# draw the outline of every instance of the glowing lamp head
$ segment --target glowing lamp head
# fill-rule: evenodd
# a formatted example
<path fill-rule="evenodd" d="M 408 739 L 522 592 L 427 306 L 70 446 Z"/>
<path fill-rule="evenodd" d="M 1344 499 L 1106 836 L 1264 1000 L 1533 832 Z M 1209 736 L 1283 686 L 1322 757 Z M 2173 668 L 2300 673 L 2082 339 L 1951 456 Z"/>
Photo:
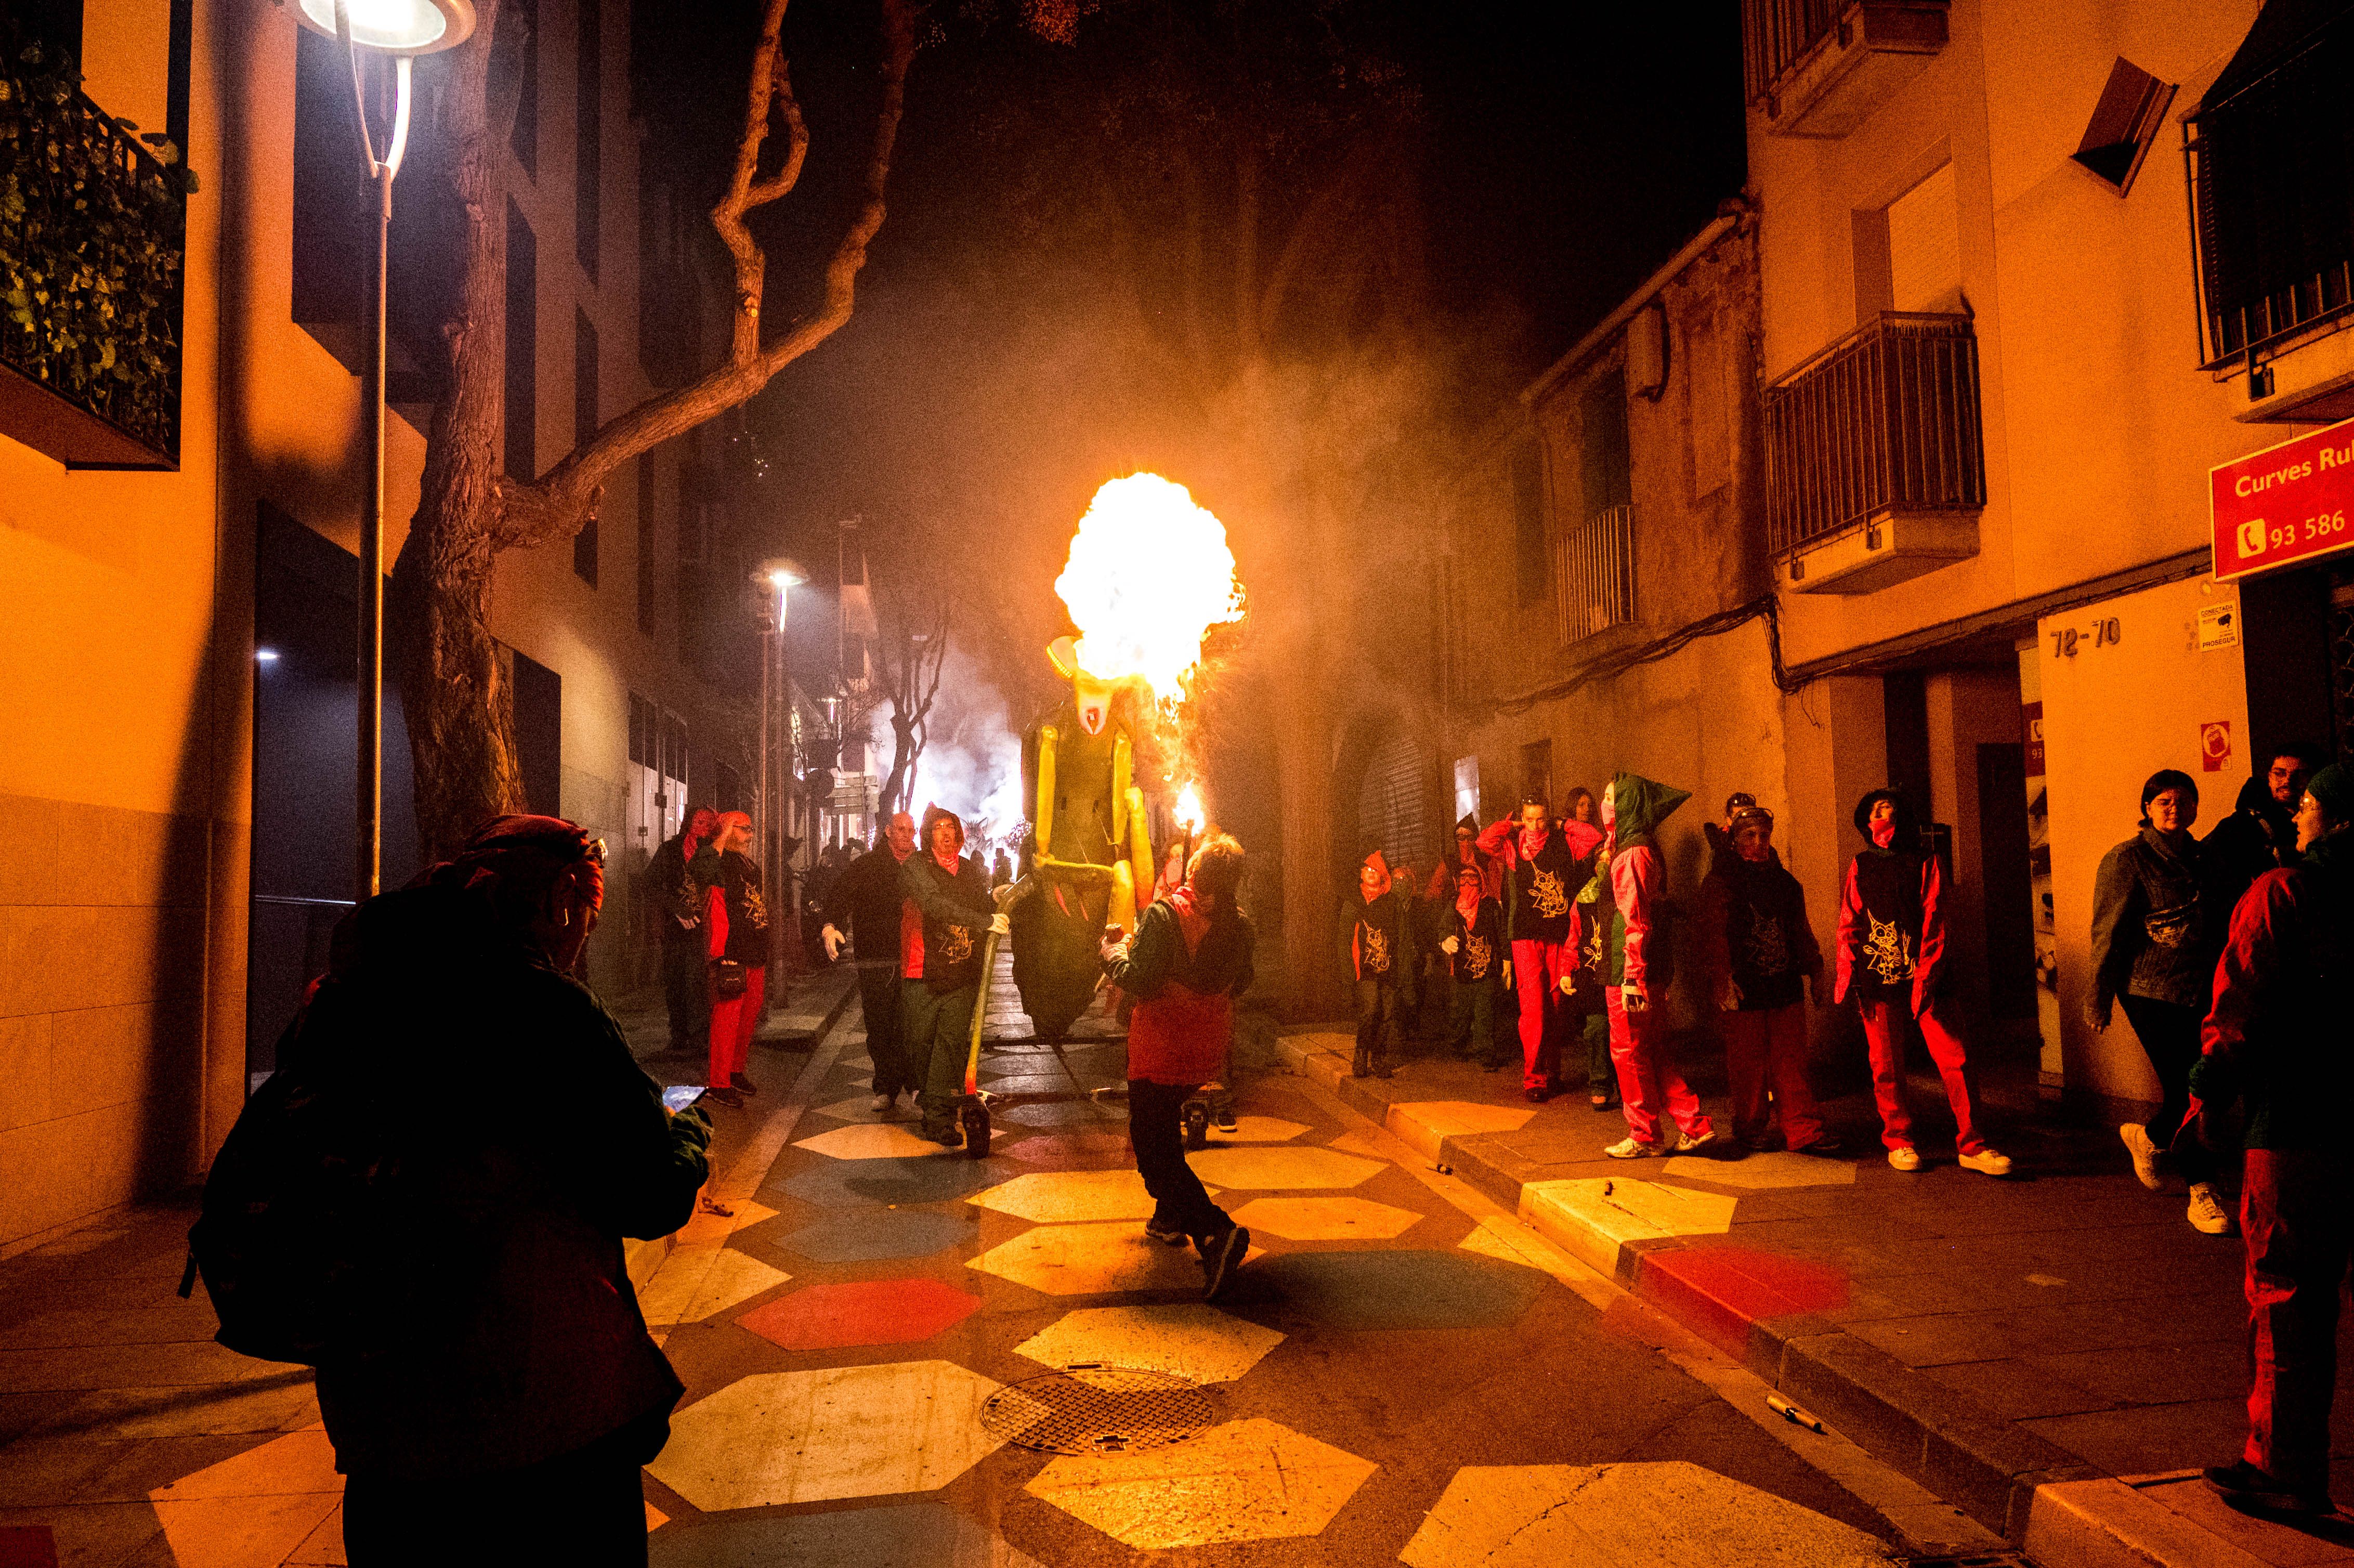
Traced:
<path fill-rule="evenodd" d="M 429 55 L 456 47 L 471 36 L 477 22 L 472 0 L 341 0 L 353 44 L 392 55 Z M 298 14 L 303 26 L 330 37 L 338 36 L 336 15 L 338 0 L 298 0 Z"/>

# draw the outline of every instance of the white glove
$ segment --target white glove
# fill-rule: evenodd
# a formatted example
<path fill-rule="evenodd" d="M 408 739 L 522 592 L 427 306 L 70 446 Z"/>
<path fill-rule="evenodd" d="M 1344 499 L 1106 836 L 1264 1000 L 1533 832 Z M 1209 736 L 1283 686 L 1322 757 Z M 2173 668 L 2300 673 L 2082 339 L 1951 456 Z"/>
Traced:
<path fill-rule="evenodd" d="M 1451 957 L 1458 952 L 1459 945 L 1458 938 L 1451 935 L 1440 941 L 1439 948 L 1442 953 Z"/>
<path fill-rule="evenodd" d="M 1010 917 L 1002 911 L 991 916 L 989 927 L 990 933 L 1001 938 L 1010 936 Z"/>
<path fill-rule="evenodd" d="M 1630 1013 L 1646 1011 L 1648 1006 L 1645 996 L 1640 991 L 1631 988 L 1622 988 L 1622 1007 L 1626 1012 Z"/>
<path fill-rule="evenodd" d="M 829 962 L 837 960 L 844 939 L 843 934 L 835 927 L 830 923 L 823 927 L 822 933 L 822 944 Z"/>

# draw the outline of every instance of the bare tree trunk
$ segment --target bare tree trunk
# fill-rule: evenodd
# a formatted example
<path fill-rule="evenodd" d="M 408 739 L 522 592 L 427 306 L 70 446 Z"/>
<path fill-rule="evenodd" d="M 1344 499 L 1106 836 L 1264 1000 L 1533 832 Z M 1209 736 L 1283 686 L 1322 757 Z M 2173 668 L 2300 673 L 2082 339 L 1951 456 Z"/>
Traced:
<path fill-rule="evenodd" d="M 574 535 L 598 514 L 605 483 L 621 465 L 754 396 L 784 366 L 817 346 L 849 319 L 868 246 L 885 220 L 884 196 L 914 47 L 908 0 L 883 0 L 882 95 L 858 207 L 827 264 L 819 309 L 792 319 L 774 340 L 761 339 L 768 260 L 749 235 L 747 216 L 792 192 L 807 157 L 808 135 L 785 64 L 780 34 L 788 0 L 766 0 L 748 87 L 746 116 L 730 185 L 711 215 L 734 268 L 730 341 L 726 361 L 689 385 L 653 396 L 614 418 L 541 476 L 504 474 L 497 447 L 504 427 L 504 194 L 493 171 L 511 111 L 518 51 L 500 48 L 499 0 L 482 0 L 477 36 L 451 55 L 439 130 L 454 149 L 451 177 L 462 222 L 456 312 L 444 329 L 451 358 L 447 389 L 430 422 L 420 504 L 394 572 L 393 599 L 401 694 L 410 731 L 420 841 L 429 858 L 446 856 L 487 817 L 524 807 L 512 720 L 487 620 L 493 564 L 500 550 L 546 545 Z M 787 148 L 774 173 L 760 174 L 761 154 L 773 124 L 782 126 Z"/>

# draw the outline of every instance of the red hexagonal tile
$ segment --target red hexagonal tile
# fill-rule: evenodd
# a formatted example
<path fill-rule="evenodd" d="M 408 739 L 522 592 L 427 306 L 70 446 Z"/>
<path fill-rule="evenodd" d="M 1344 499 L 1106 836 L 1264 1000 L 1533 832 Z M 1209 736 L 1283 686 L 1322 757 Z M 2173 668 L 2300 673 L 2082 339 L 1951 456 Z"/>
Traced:
<path fill-rule="evenodd" d="M 981 1305 L 980 1299 L 934 1279 L 910 1278 L 815 1285 L 782 1297 L 737 1318 L 738 1324 L 782 1347 L 794 1350 L 834 1349 L 913 1342 L 929 1339 L 963 1319 Z"/>

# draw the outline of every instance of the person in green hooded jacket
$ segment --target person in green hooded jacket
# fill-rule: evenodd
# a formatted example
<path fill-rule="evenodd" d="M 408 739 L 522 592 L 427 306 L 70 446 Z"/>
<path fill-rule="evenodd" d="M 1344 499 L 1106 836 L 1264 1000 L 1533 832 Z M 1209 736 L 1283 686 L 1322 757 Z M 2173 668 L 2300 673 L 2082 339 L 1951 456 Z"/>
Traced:
<path fill-rule="evenodd" d="M 1606 956 L 1605 1001 L 1610 1022 L 1611 1044 L 1629 1136 L 1604 1151 L 1612 1158 L 1629 1159 L 1697 1150 L 1714 1141 L 1712 1124 L 1670 1060 L 1665 1002 L 1672 973 L 1671 948 L 1665 925 L 1665 866 L 1651 836 L 1659 825 L 1689 798 L 1689 793 L 1622 770 L 1603 793 L 1600 816 L 1606 836 L 1603 850 L 1614 907 Z M 1662 1112 L 1674 1127 L 1661 1128 Z"/>

